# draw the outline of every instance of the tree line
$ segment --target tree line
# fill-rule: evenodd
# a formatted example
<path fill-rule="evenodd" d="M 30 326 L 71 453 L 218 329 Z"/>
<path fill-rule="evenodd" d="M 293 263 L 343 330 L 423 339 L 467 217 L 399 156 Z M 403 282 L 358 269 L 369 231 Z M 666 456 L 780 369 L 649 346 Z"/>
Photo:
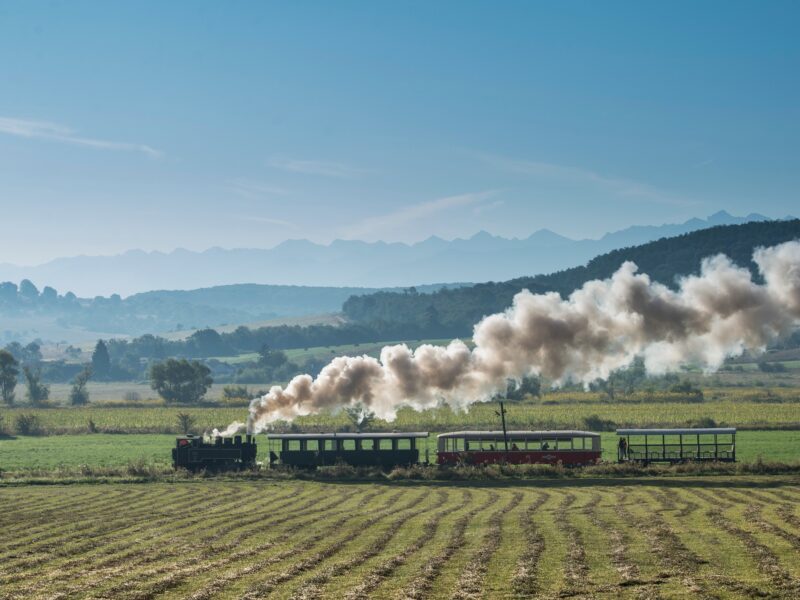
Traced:
<path fill-rule="evenodd" d="M 654 280 L 674 288 L 680 277 L 699 272 L 702 259 L 721 253 L 727 254 L 736 264 L 751 270 L 755 279 L 761 279 L 751 258 L 754 249 L 760 246 L 769 246 L 800 238 L 800 219 L 786 221 L 771 221 L 714 227 L 633 247 L 616 250 L 596 257 L 585 265 L 550 274 L 519 278 L 503 282 L 490 282 L 467 287 L 440 290 L 433 293 L 421 294 L 412 288 L 401 292 L 384 292 L 350 297 L 343 305 L 343 312 L 351 322 L 360 324 L 391 323 L 393 327 L 406 328 L 407 332 L 427 331 L 426 337 L 469 336 L 474 325 L 484 316 L 502 311 L 511 305 L 514 295 L 526 288 L 533 293 L 557 292 L 565 297 L 589 280 L 609 278 L 626 260 L 636 262 L 641 273 L 646 273 Z"/>
<path fill-rule="evenodd" d="M 171 358 L 154 364 L 149 368 L 149 377 L 152 388 L 167 402 L 184 403 L 199 402 L 213 383 L 210 369 L 205 365 L 197 361 Z M 8 349 L 0 349 L 0 399 L 6 406 L 13 406 L 17 399 L 17 388 L 22 374 L 25 385 L 25 399 L 31 407 L 47 407 L 50 394 L 50 386 L 42 381 L 41 369 L 30 364 L 21 363 Z M 86 405 L 89 401 L 88 383 L 95 373 L 108 373 L 112 367 L 106 344 L 101 339 L 97 344 L 93 353 L 91 363 L 85 364 L 73 379 L 69 395 L 69 403 L 75 406 Z"/>

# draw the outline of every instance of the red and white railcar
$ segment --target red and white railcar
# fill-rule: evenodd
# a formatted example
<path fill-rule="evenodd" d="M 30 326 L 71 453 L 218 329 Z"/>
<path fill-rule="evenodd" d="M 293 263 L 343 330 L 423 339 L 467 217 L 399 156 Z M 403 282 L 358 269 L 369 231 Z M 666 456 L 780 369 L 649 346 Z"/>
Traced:
<path fill-rule="evenodd" d="M 506 431 L 464 431 L 443 433 L 437 436 L 437 462 L 441 465 L 506 463 L 511 464 L 555 464 L 560 463 L 566 466 L 574 466 L 596 464 L 601 460 L 601 437 L 598 433 L 576 430 L 562 430 L 558 431 Z"/>

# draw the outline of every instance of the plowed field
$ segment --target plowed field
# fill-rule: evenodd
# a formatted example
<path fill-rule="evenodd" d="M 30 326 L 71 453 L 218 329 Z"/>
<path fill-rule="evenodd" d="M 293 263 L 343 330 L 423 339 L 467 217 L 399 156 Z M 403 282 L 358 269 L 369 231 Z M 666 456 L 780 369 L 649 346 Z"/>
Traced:
<path fill-rule="evenodd" d="M 765 596 L 800 598 L 800 482 L 773 477 L 725 479 L 677 479 L 627 481 L 537 482 L 526 485 L 464 485 L 362 484 L 295 482 L 204 482 L 173 484 L 40 486 L 0 487 L 0 598 L 472 598 L 549 597 L 714 598 Z"/>

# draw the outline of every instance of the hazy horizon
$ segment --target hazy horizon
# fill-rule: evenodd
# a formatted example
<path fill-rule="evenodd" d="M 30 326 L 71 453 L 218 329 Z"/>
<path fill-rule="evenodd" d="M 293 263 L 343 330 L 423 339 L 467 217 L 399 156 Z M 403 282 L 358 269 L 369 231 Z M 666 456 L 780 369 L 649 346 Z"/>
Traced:
<path fill-rule="evenodd" d="M 699 215 L 680 222 L 650 223 L 637 223 L 623 229 L 602 232 L 594 237 L 578 238 L 569 237 L 550 227 L 540 227 L 527 234 L 516 236 L 505 236 L 483 229 L 462 236 L 446 237 L 431 234 L 422 238 L 409 241 L 397 240 L 371 240 L 338 238 L 324 242 L 316 242 L 304 237 L 288 238 L 267 246 L 208 246 L 188 247 L 184 246 L 148 248 L 136 247 L 109 254 L 79 254 L 54 256 L 40 262 L 31 264 L 17 263 L 9 261 L 0 261 L 0 263 L 17 267 L 37 267 L 59 259 L 82 258 L 109 258 L 134 253 L 170 255 L 179 252 L 203 253 L 216 250 L 228 251 L 239 250 L 272 250 L 288 242 L 308 242 L 317 246 L 328 247 L 337 242 L 360 242 L 370 244 L 376 243 L 390 245 L 397 244 L 412 247 L 433 239 L 438 239 L 446 242 L 467 241 L 486 233 L 492 237 L 512 241 L 522 241 L 544 232 L 551 233 L 570 242 L 597 242 L 610 235 L 621 233 L 631 228 L 656 228 L 674 225 L 682 225 L 693 220 L 708 220 L 718 216 L 744 219 L 753 215 L 764 217 L 771 220 L 779 220 L 789 218 L 797 218 L 793 215 L 766 215 L 756 212 L 752 212 L 745 215 L 734 215 L 722 209 L 711 215 Z"/>

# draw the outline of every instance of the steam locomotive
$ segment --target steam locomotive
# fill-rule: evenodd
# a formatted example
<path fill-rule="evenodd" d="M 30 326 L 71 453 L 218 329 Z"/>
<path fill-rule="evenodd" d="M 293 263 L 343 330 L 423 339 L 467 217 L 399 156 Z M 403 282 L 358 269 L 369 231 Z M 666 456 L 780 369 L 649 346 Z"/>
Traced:
<path fill-rule="evenodd" d="M 184 435 L 176 438 L 176 445 L 172 450 L 173 468 L 182 468 L 192 471 L 222 471 L 239 470 L 255 467 L 256 463 L 257 447 L 254 435 L 227 437 L 215 437 L 210 442 L 205 440 L 202 436 Z"/>

